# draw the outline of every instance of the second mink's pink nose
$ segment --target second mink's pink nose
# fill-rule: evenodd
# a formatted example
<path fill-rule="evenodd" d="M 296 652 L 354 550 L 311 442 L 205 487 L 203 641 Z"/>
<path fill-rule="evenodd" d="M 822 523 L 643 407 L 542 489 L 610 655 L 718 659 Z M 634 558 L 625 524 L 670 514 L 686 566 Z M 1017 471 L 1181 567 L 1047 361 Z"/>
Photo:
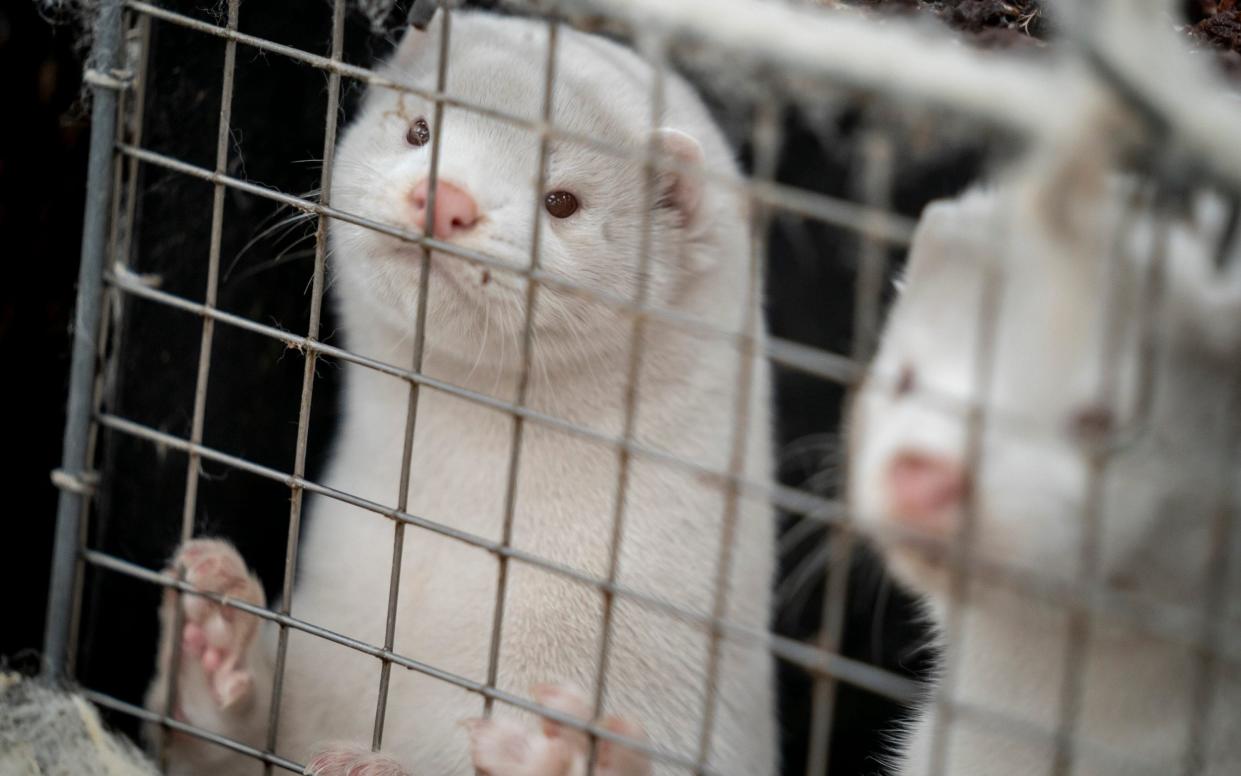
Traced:
<path fill-rule="evenodd" d="M 458 232 L 468 230 L 478 221 L 479 215 L 477 205 L 471 196 L 462 188 L 443 179 L 436 183 L 433 222 L 428 230 L 427 211 L 429 200 L 429 183 L 425 178 L 414 186 L 409 195 L 409 199 L 414 209 L 413 215 L 415 224 L 436 238 L 447 238 Z"/>
<path fill-rule="evenodd" d="M 968 492 L 968 477 L 963 469 L 953 458 L 921 452 L 905 451 L 894 456 L 887 470 L 887 482 L 890 508 L 893 517 L 921 528 L 941 529 L 948 528 L 954 509 L 960 506 Z"/>

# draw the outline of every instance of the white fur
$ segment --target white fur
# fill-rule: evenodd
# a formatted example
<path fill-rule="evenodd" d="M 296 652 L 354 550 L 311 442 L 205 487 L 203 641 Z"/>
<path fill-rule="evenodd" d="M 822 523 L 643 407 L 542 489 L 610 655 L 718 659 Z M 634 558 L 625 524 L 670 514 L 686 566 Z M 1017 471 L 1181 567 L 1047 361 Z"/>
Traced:
<path fill-rule="evenodd" d="M 721 485 L 639 455 L 631 460 L 618 581 L 708 616 L 711 612 L 725 498 Z M 605 578 L 619 465 L 617 449 L 530 422 L 524 428 L 513 531 L 515 547 L 596 577 Z M 748 216 L 738 199 L 719 187 L 696 187 L 693 176 L 662 172 L 656 185 L 673 199 L 654 213 L 650 302 L 735 332 L 742 326 L 749 243 Z M 510 415 L 427 388 L 419 396 L 407 512 L 499 541 L 513 427 Z M 396 652 L 475 681 L 485 681 L 498 563 L 485 551 L 411 527 L 405 531 L 395 642 Z M 543 270 L 605 292 L 628 296 L 637 290 L 644 177 L 640 164 L 558 141 L 552 143 L 546 191 L 571 190 L 581 201 L 581 211 L 561 222 L 541 211 Z M 704 340 L 652 319 L 644 343 L 635 434 L 637 442 L 726 471 L 732 439 L 739 358 L 732 342 Z M 528 406 L 611 436 L 622 432 L 630 318 L 604 305 L 545 285 L 538 293 Z M 694 758 L 703 706 L 708 638 L 702 627 L 680 622 L 621 597 L 615 607 L 606 712 L 641 721 L 654 745 Z M 519 372 L 526 281 L 516 274 L 481 269 L 436 253 L 430 283 L 424 372 L 478 392 L 512 400 Z M 303 541 L 292 615 L 382 646 L 394 533 L 392 521 L 334 500 L 315 497 Z M 538 153 L 536 133 L 449 106 L 445 111 L 439 175 L 471 193 L 484 216 L 478 226 L 453 241 L 524 266 L 529 260 Z M 515 561 L 510 564 L 498 685 L 523 696 L 535 682 L 566 682 L 593 689 L 603 607 L 600 592 Z M 404 367 L 412 363 L 420 258 L 417 247 L 349 224 L 332 224 L 332 284 L 349 350 Z M 292 630 L 277 752 L 303 762 L 327 739 L 369 744 L 380 677 L 379 660 Z M 411 230 L 404 195 L 428 171 L 431 145 L 412 149 L 404 141 L 408 122 L 434 118 L 430 102 L 374 88 L 338 146 L 331 200 L 332 206 Z M 563 128 L 638 152 L 648 145 L 650 70 L 632 51 L 566 28 L 560 32 L 554 121 Z M 453 15 L 447 92 L 537 120 L 542 102 L 546 26 L 537 22 L 461 12 Z M 405 382 L 346 364 L 342 426 L 323 480 L 328 486 L 386 504 L 396 504 L 408 392 Z M 447 776 L 471 773 L 465 720 L 482 712 L 480 696 L 399 666 L 392 673 L 383 749 L 416 774 Z M 725 648 L 710 763 L 722 773 L 753 776 L 772 773 L 776 762 L 772 666 L 762 648 Z M 727 618 L 755 629 L 768 626 L 774 528 L 769 506 L 742 501 Z M 688 85 L 672 76 L 660 124 L 696 140 L 707 167 L 725 176 L 737 173 L 721 135 Z M 435 86 L 439 22 L 427 33 L 411 32 L 383 71 L 396 81 Z M 770 478 L 767 365 L 757 363 L 746 447 L 745 476 Z M 251 763 L 212 761 L 194 742 L 176 741 L 172 773 L 246 773 Z M 245 719 L 205 719 L 261 747 L 265 729 L 266 695 L 259 693 Z M 695 154 L 682 135 L 665 133 L 672 154 Z"/>
<path fill-rule="evenodd" d="M 1197 641 L 1208 623 L 1223 628 L 1222 648 L 1228 656 L 1210 677 L 1215 699 L 1205 725 L 1204 774 L 1221 776 L 1241 770 L 1241 652 L 1237 651 L 1241 605 L 1241 530 L 1234 530 L 1223 610 L 1202 617 L 1214 522 L 1221 506 L 1237 509 L 1236 466 L 1225 453 L 1238 439 L 1235 364 L 1241 352 L 1241 289 L 1236 266 L 1218 276 L 1211 265 L 1223 222 L 1221 203 L 1205 195 L 1189 199 L 1185 216 L 1141 209 L 1117 252 L 1112 250 L 1122 207 L 1133 187 L 1104 175 L 1105 150 L 1090 143 L 1109 134 L 1086 132 L 1086 146 L 1044 159 L 1014 180 L 929 207 L 914 237 L 907 274 L 869 380 L 851 414 L 851 497 L 863 527 L 878 538 L 897 578 L 925 596 L 928 615 L 943 627 L 952 598 L 943 554 L 904 540 L 888 512 L 884 468 L 896 452 L 910 449 L 963 459 L 967 442 L 966 405 L 980 398 L 979 339 L 987 331 L 995 342 L 975 486 L 975 555 L 1051 584 L 1076 585 L 1089 478 L 1088 449 L 1072 431 L 1074 415 L 1098 404 L 1108 358 L 1115 361 L 1114 410 L 1118 434 L 1131 440 L 1111 457 L 1103 479 L 1099 526 L 1098 579 L 1108 590 L 1184 616 L 1182 638 L 1165 639 L 1112 615 L 1097 616 L 1084 652 L 1081 712 L 1073 773 L 1094 776 L 1183 773 L 1198 662 L 1186 642 Z M 1065 609 L 984 575 L 968 591 L 958 637 L 944 646 L 954 699 L 983 709 L 983 715 L 959 715 L 950 729 L 945 775 L 1050 774 L 1070 635 Z M 1157 354 L 1153 399 L 1146 420 L 1139 420 L 1139 336 L 1145 275 L 1159 217 L 1170 217 L 1164 302 L 1153 311 Z M 896 772 L 907 776 L 928 773 L 936 710 L 920 710 L 902 741 Z M 997 281 L 998 309 L 993 325 L 980 326 L 981 297 L 990 277 Z M 912 370 L 916 388 L 903 396 L 893 388 L 903 370 Z M 1123 334 L 1105 346 L 1106 308 Z"/>

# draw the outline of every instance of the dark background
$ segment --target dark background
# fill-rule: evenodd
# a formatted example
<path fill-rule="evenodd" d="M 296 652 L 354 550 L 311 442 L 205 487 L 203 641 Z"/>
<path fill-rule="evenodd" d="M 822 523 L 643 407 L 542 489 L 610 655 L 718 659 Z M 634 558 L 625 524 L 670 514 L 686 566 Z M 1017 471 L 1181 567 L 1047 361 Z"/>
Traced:
<path fill-rule="evenodd" d="M 0 431 L 3 486 L 9 501 L 0 513 L 0 589 L 11 591 L 5 608 L 12 612 L 0 629 L 0 656 L 40 647 L 56 496 L 48 474 L 59 462 L 68 366 L 69 335 L 80 238 L 89 127 L 77 102 L 81 70 L 70 30 L 55 30 L 39 17 L 32 3 L 19 0 L 0 5 L 0 104 L 5 106 L 0 126 L 0 298 Z"/>
<path fill-rule="evenodd" d="M 56 493 L 47 474 L 58 465 L 85 177 L 88 129 L 80 92 L 81 63 L 72 25 L 51 26 L 26 0 L 8 0 L 0 9 L 0 227 L 0 437 L 3 443 L 4 531 L 0 535 L 0 588 L 9 592 L 0 630 L 0 656 L 21 669 L 38 667 Z M 239 46 L 229 173 L 289 192 L 306 192 L 318 186 L 326 92 L 325 73 Z M 283 471 L 292 470 L 303 356 L 267 339 L 217 325 L 206 416 L 206 444 Z M 769 231 L 768 318 L 773 334 L 835 352 L 850 352 L 857 242 L 853 234 L 781 217 Z M 105 484 L 93 506 L 90 545 L 151 568 L 159 568 L 177 543 L 186 478 L 185 455 L 105 432 L 97 456 Z M 307 327 L 310 228 L 263 232 L 284 215 L 270 201 L 227 191 L 219 305 L 227 311 L 303 334 Z M 130 298 L 125 304 L 111 412 L 183 438 L 189 436 L 201 326 L 193 316 Z M 211 169 L 214 163 L 223 45 L 221 41 L 158 22 L 153 26 L 143 145 Z M 77 676 L 84 685 L 139 703 L 154 660 L 157 591 L 116 574 L 88 573 Z M 129 256 L 136 270 L 159 277 L 161 289 L 194 300 L 203 300 L 212 193 L 211 185 L 144 165 L 139 179 L 138 224 Z M 272 595 L 278 592 L 288 517 L 288 490 L 283 485 L 209 463 L 201 469 L 195 533 L 227 535 L 253 564 Z M 814 110 L 787 108 L 778 178 L 797 186 L 852 199 L 858 195 L 859 137 L 889 117 L 865 94 L 825 118 Z M 777 445 L 783 481 L 837 496 L 841 387 L 784 369 L 777 373 Z M 928 658 L 906 597 L 887 583 L 875 558 L 862 551 L 854 558 L 843 652 L 911 676 L 924 672 Z M 915 216 L 929 199 L 955 192 L 976 176 L 1001 143 L 984 132 L 947 143 L 930 142 L 902 124 L 893 190 L 895 210 Z M 822 605 L 824 536 L 796 529 L 796 517 L 783 518 L 784 546 L 778 631 L 802 639 L 814 639 Z M 877 774 L 875 756 L 900 709 L 870 694 L 842 686 L 832 736 L 832 773 Z M 1045 19 L 1022 25 L 1034 1 L 895 2 L 862 4 L 932 12 L 986 45 L 1042 46 L 1025 33 L 1047 34 Z M 242 5 L 241 31 L 326 55 L 332 16 L 327 2 L 298 2 L 293 16 L 285 3 L 253 2 Z M 786 773 L 803 773 L 810 714 L 808 678 L 781 665 Z M 335 425 L 338 367 L 321 358 L 314 393 L 309 472 L 312 480 Z M 368 65 L 390 45 L 355 11 L 347 19 L 347 61 Z M 1216 15 L 1214 4 L 1192 1 L 1198 36 L 1241 30 L 1236 13 Z M 215 23 L 224 22 L 215 4 L 180 0 L 162 4 Z M 347 118 L 360 89 L 346 79 L 342 113 Z M 109 721 L 132 735 L 133 721 L 113 715 Z M 747 108 L 732 105 L 728 118 L 746 121 Z M 331 342 L 333 319 L 328 309 L 322 330 Z"/>

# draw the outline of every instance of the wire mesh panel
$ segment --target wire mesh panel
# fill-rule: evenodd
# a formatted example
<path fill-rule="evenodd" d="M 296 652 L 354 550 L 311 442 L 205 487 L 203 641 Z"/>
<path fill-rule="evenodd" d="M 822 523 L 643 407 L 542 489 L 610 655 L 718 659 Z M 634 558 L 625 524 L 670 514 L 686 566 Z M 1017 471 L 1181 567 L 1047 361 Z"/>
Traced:
<path fill-rule="evenodd" d="M 1140 26 L 1080 42 L 1077 63 L 974 54 L 929 29 L 777 4 L 621 1 L 519 5 L 506 28 L 477 12 L 417 2 L 394 55 L 353 17 L 345 0 L 306 10 L 308 34 L 233 0 L 214 8 L 126 0 L 101 4 L 89 80 L 95 88 L 90 189 L 47 647 L 50 671 L 80 680 L 96 704 L 148 724 L 161 754 L 190 740 L 214 768 L 236 754 L 257 770 L 317 768 L 302 737 L 329 700 L 350 711 L 348 728 L 329 732 L 380 752 L 417 740 L 432 769 L 464 758 L 442 708 L 485 718 L 527 711 L 589 734 L 588 772 L 605 747 L 627 746 L 661 773 L 853 773 L 886 756 L 900 773 L 983 773 L 1003 750 L 1017 772 L 1158 772 L 1215 773 L 1236 759 L 1219 733 L 1235 717 L 1235 561 L 1236 387 L 1230 372 L 1235 161 L 1198 122 L 1176 123 L 1176 90 L 1132 81 L 1111 41 L 1142 40 Z M 184 663 L 208 659 L 185 614 L 214 604 L 238 632 L 253 627 L 267 672 L 211 687 L 222 706 L 244 693 L 246 728 L 192 723 L 180 680 Z M 1176 669 L 1172 719 L 1146 750 L 1117 719 L 1116 675 Z M 204 588 L 191 580 L 201 537 L 228 538 L 264 582 Z M 397 169 L 378 135 L 341 116 L 369 117 L 427 160 L 396 194 L 397 217 L 374 202 Z M 161 683 L 135 690 L 156 650 L 121 649 L 117 620 L 151 631 L 162 599 Z M 1018 170 L 999 184 L 920 213 L 924 205 L 1005 164 Z M 586 709 L 570 714 L 523 681 L 566 682 L 581 689 Z M 595 207 L 609 215 L 587 238 L 559 223 Z M 314 123 L 309 148 L 281 148 L 281 125 Z M 689 305 L 697 275 L 723 278 L 710 305 Z M 616 68 L 617 81 L 581 86 L 594 58 Z M 668 236 L 703 232 L 716 241 L 694 255 Z M 566 187 L 565 157 L 590 168 L 583 190 Z M 1200 580 L 1163 566 L 1204 551 Z M 664 126 L 672 115 L 711 128 L 695 139 Z M 399 256 L 403 264 L 346 265 L 367 250 Z M 1082 140 L 1114 130 L 1134 135 L 1108 149 Z M 638 53 L 624 56 L 581 30 L 611 34 Z M 887 556 L 901 587 L 882 574 L 863 533 Z M 1026 674 L 990 651 L 1031 652 Z M 488 242 L 469 231 L 487 221 L 505 226 Z M 1159 514 L 1181 508 L 1183 536 Z M 712 124 L 682 71 L 715 110 Z M 1138 171 L 1118 188 L 1112 174 L 1125 165 Z M 176 58 L 191 47 L 218 65 Z"/>

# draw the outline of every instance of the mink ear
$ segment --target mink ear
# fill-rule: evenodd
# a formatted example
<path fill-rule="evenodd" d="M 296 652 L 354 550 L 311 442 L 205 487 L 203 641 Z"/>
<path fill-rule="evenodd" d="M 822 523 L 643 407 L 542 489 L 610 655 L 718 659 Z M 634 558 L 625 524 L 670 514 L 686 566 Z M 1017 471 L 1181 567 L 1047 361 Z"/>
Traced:
<path fill-rule="evenodd" d="M 911 239 L 906 264 L 898 282 L 898 290 L 903 290 L 905 286 L 939 271 L 943 263 L 954 255 L 954 246 L 968 238 L 971 225 L 962 216 L 963 208 L 960 200 L 935 200 L 926 206 L 920 216 Z"/>
<path fill-rule="evenodd" d="M 655 138 L 663 159 L 675 163 L 678 169 L 660 169 L 657 179 L 656 206 L 675 210 L 679 214 L 681 224 L 693 234 L 700 221 L 703 183 L 699 170 L 685 169 L 686 166 L 701 166 L 704 159 L 703 149 L 696 139 L 682 131 L 666 127 L 656 130 Z"/>
<path fill-rule="evenodd" d="M 395 57 L 397 61 L 408 65 L 425 56 L 427 52 L 435 50 L 431 43 L 432 39 L 437 37 L 438 24 L 432 24 L 424 28 L 419 28 L 412 25 L 407 25 L 397 49 Z"/>
<path fill-rule="evenodd" d="M 911 239 L 906 265 L 897 286 L 900 291 L 907 284 L 925 282 L 930 278 L 964 262 L 978 262 L 997 250 L 995 238 L 997 220 L 1002 216 L 1003 198 L 996 192 L 986 188 L 975 188 L 955 198 L 933 201 L 923 210 Z"/>
<path fill-rule="evenodd" d="M 440 4 L 437 0 L 415 0 L 408 14 L 407 20 L 410 27 L 420 30 L 426 30 L 430 24 L 438 9 Z"/>

